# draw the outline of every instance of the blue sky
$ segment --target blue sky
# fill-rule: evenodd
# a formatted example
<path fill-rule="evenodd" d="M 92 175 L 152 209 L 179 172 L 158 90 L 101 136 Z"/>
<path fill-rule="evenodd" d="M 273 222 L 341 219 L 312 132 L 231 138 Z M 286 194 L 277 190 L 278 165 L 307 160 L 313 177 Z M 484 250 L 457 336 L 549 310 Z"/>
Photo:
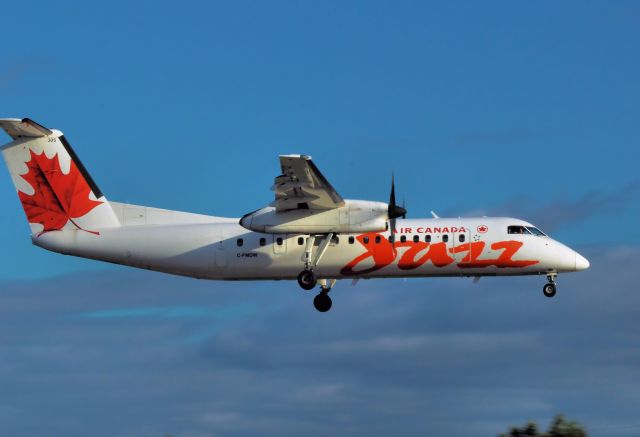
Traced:
<path fill-rule="evenodd" d="M 427 216 L 430 210 L 453 215 L 498 211 L 535 221 L 528 213 L 550 204 L 572 204 L 593 196 L 614 196 L 636 182 L 638 102 L 640 98 L 637 19 L 639 6 L 633 2 L 564 2 L 560 4 L 453 2 L 449 4 L 354 2 L 234 2 L 234 6 L 218 3 L 137 2 L 131 3 L 42 2 L 28 6 L 30 21 L 6 20 L 5 32 L 21 42 L 2 47 L 0 88 L 3 116 L 28 116 L 46 125 L 63 130 L 107 196 L 114 200 L 237 217 L 270 201 L 272 178 L 278 174 L 278 153 L 309 153 L 338 190 L 346 197 L 386 200 L 391 172 L 396 171 L 400 199 L 405 197 L 411 217 Z M 633 188 L 621 204 L 586 204 L 584 216 L 553 230 L 554 235 L 572 245 L 640 242 L 640 232 L 634 224 L 640 212 L 638 190 Z M 25 259 L 40 261 L 46 274 L 91 267 L 95 264 L 57 259 L 29 247 L 21 210 L 6 172 L 0 193 L 5 202 L 1 237 L 12 250 L 0 255 L 8 276 L 21 277 L 37 274 L 25 266 Z M 521 200 L 521 210 L 510 205 L 513 199 Z"/>
<path fill-rule="evenodd" d="M 277 154 L 308 153 L 344 197 L 387 200 L 391 171 L 395 172 L 399 199 L 405 198 L 410 216 L 495 214 L 516 216 L 534 222 L 560 240 L 604 263 L 576 279 L 588 297 L 611 288 L 607 281 L 620 270 L 614 254 L 636 254 L 639 241 L 640 192 L 638 130 L 640 91 L 640 5 L 636 2 L 234 2 L 33 2 L 5 5 L 2 30 L 8 41 L 0 48 L 0 117 L 31 117 L 46 126 L 63 130 L 108 199 L 225 216 L 239 216 L 269 202 L 272 180 L 278 173 Z M 73 330 L 97 334 L 96 341 L 80 337 L 79 346 L 59 353 L 90 354 L 123 353 L 144 343 L 148 331 L 169 331 L 164 346 L 175 359 L 174 345 L 186 341 L 189 359 L 180 370 L 206 372 L 207 359 L 239 360 L 231 354 L 215 358 L 207 341 L 218 336 L 250 338 L 254 331 L 243 331 L 245 318 L 263 302 L 248 290 L 269 294 L 275 307 L 282 293 L 284 307 L 254 317 L 283 330 L 297 330 L 297 304 L 314 324 L 320 322 L 308 311 L 310 296 L 298 296 L 296 305 L 285 307 L 298 286 L 286 283 L 233 285 L 180 280 L 48 253 L 30 245 L 26 221 L 7 173 L 0 171 L 0 198 L 4 204 L 0 220 L 0 289 L 7 293 L 37 293 L 12 309 L 30 320 L 39 301 L 47 302 L 40 323 L 64 337 Z M 496 433 L 510 423 L 545 417 L 567 406 L 585 421 L 606 427 L 606 417 L 596 418 L 599 405 L 558 398 L 551 388 L 517 392 L 534 400 L 517 411 L 502 412 L 491 419 Z M 399 290 L 386 300 L 403 299 L 399 309 L 371 335 L 384 338 L 407 306 L 434 305 L 438 292 L 409 303 L 421 293 L 402 295 L 403 282 L 382 282 L 342 288 L 337 293 L 383 296 L 388 283 Z M 498 280 L 470 290 L 460 285 L 450 285 L 459 298 L 445 310 L 451 317 L 440 326 L 417 322 L 402 332 L 456 329 L 461 305 L 490 293 Z M 351 317 L 340 333 L 349 342 L 370 320 L 348 301 L 338 305 Z M 68 284 L 55 292 L 62 303 L 81 298 L 78 307 L 55 310 L 56 297 L 37 295 L 48 280 Z M 97 288 L 105 292 L 96 308 L 82 292 L 91 273 L 100 279 Z M 58 350 L 25 327 L 19 339 L 45 351 Z M 349 402 L 363 399 L 367 378 L 354 373 Z M 74 379 L 78 398 L 62 404 L 71 411 L 86 394 L 80 381 L 98 377 L 98 371 Z M 233 423 L 233 408 L 200 413 L 215 422 Z M 116 365 L 146 365 L 164 355 L 142 348 L 138 361 Z M 110 293 L 123 287 L 150 299 L 132 302 Z M 222 319 L 220 326 L 191 330 L 192 320 Z M 400 383 L 389 390 L 400 397 L 422 396 Z M 118 433 L 146 434 L 134 418 Z M 67 379 L 75 376 L 52 352 L 44 361 L 57 363 Z M 177 429 L 195 433 L 216 428 L 192 426 L 187 418 Z M 277 374 L 270 387 L 283 391 L 292 382 Z M 111 320 L 124 338 L 142 331 L 131 344 L 119 344 Z M 521 283 L 538 299 L 540 284 L 533 279 Z M 372 405 L 354 420 L 363 425 L 377 410 Z M 502 326 L 507 332 L 533 328 L 512 321 Z M 269 361 L 267 351 L 253 351 L 242 356 Z M 19 349 L 5 351 L 18 362 L 29 359 Z M 328 391 L 342 373 L 327 371 Z M 525 374 L 499 380 L 505 390 Z M 430 289 L 431 281 L 409 281 L 410 287 Z M 139 398 L 122 397 L 133 404 L 145 398 L 145 386 L 139 386 Z M 296 343 L 285 337 L 281 346 L 290 355 Z M 549 310 L 536 307 L 530 317 L 546 318 Z M 588 314 L 599 320 L 603 308 L 591 305 Z M 562 355 L 561 371 L 577 363 Z M 574 332 L 571 317 L 557 328 Z M 637 359 L 620 352 L 620 366 Z M 114 381 L 90 385 L 108 391 Z M 508 353 L 511 343 L 497 343 L 500 352 Z M 66 429 L 67 435 L 87 433 L 87 429 Z M 621 282 L 623 296 L 635 282 Z M 447 352 L 461 360 L 464 348 Z M 92 397 L 88 408 L 105 406 Z M 243 373 L 230 370 L 244 386 Z M 322 354 L 322 338 L 312 334 Z M 25 382 L 14 390 L 34 390 Z M 420 429 L 417 413 L 409 423 Z M 167 369 L 153 367 L 160 378 Z M 240 388 L 232 393 L 242 404 Z M 29 412 L 29 399 L 19 406 Z M 533 371 L 545 372 L 542 362 Z M 354 425 L 354 434 L 367 431 Z"/>

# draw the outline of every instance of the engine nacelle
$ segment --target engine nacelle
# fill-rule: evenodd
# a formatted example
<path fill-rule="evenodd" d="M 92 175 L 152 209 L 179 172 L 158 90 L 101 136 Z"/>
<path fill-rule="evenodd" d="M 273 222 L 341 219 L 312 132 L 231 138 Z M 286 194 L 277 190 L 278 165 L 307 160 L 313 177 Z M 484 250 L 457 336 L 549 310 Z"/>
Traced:
<path fill-rule="evenodd" d="M 269 206 L 248 214 L 241 218 L 240 224 L 247 229 L 258 232 L 269 233 L 295 233 L 308 234 L 341 233 L 379 232 L 387 230 L 388 208 L 387 203 L 345 199 L 345 205 L 338 208 L 327 210 L 298 209 L 279 212 L 273 207 Z"/>

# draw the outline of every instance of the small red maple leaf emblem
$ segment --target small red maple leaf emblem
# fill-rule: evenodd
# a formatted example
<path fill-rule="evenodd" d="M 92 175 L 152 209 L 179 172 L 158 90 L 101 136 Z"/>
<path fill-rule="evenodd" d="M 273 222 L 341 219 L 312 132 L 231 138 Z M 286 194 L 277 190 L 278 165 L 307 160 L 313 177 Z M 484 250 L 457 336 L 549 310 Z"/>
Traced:
<path fill-rule="evenodd" d="M 480 233 L 486 233 L 488 231 L 488 227 L 485 225 L 481 225 L 477 227 L 477 232 Z"/>
<path fill-rule="evenodd" d="M 44 228 L 42 232 L 61 229 L 69 220 L 82 230 L 72 219 L 84 216 L 102 202 L 90 199 L 91 189 L 73 161 L 71 161 L 68 175 L 62 172 L 57 154 L 49 159 L 44 152 L 39 155 L 30 150 L 31 158 L 27 163 L 28 172 L 20 176 L 34 188 L 34 195 L 29 195 L 22 192 L 18 193 L 29 222 L 42 224 Z"/>

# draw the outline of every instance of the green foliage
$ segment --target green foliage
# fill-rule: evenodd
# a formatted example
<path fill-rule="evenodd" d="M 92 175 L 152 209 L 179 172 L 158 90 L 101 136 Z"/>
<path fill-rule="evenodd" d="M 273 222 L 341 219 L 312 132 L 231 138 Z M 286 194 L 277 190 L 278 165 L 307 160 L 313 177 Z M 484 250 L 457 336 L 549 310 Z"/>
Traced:
<path fill-rule="evenodd" d="M 559 414 L 553 420 L 547 432 L 540 433 L 536 424 L 532 422 L 530 422 L 521 427 L 512 427 L 508 433 L 503 433 L 499 434 L 499 437 L 587 437 L 587 433 L 584 427 L 575 421 L 569 421 L 565 419 L 563 415 Z"/>

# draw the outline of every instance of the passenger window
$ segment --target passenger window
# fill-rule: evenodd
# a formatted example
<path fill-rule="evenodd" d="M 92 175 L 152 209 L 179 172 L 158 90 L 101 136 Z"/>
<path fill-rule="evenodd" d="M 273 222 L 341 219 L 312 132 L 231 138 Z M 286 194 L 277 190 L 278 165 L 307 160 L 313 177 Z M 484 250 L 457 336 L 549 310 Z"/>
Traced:
<path fill-rule="evenodd" d="M 303 245 L 304 243 L 304 238 L 302 237 L 298 237 L 298 245 Z"/>
<path fill-rule="evenodd" d="M 375 243 L 378 244 L 380 243 L 381 239 L 382 238 L 378 235 L 376 235 L 375 238 Z"/>
<path fill-rule="evenodd" d="M 368 244 L 369 242 L 369 238 L 370 237 L 367 236 L 363 237 L 363 240 L 364 244 Z"/>
<path fill-rule="evenodd" d="M 354 244 L 355 240 L 356 239 L 352 236 L 349 236 L 348 240 L 349 244 Z"/>
<path fill-rule="evenodd" d="M 406 236 L 404 235 L 403 234 L 400 238 L 400 240 L 402 243 L 406 242 Z"/>
<path fill-rule="evenodd" d="M 339 243 L 339 238 L 338 236 L 334 236 L 332 239 L 332 243 L 335 245 L 338 245 Z"/>
<path fill-rule="evenodd" d="M 430 243 L 431 241 L 431 235 L 426 235 L 425 238 L 425 242 Z"/>
<path fill-rule="evenodd" d="M 465 241 L 465 236 L 464 234 L 460 234 L 459 237 L 459 242 L 461 242 L 461 243 Z"/>
<path fill-rule="evenodd" d="M 242 247 L 243 245 L 243 240 L 244 239 L 241 238 L 237 239 L 237 245 L 238 247 Z"/>
<path fill-rule="evenodd" d="M 395 241 L 395 236 L 392 234 L 390 234 L 389 237 L 389 242 L 394 243 Z"/>
<path fill-rule="evenodd" d="M 419 237 L 418 235 L 414 235 L 413 238 L 413 242 L 417 243 L 418 241 L 419 243 Z"/>
<path fill-rule="evenodd" d="M 449 238 L 448 234 L 446 234 L 442 236 L 442 241 L 446 243 L 447 242 L 449 241 Z"/>
<path fill-rule="evenodd" d="M 283 244 L 283 238 L 279 237 L 276 240 L 276 242 L 278 246 L 282 246 Z"/>
<path fill-rule="evenodd" d="M 264 238 L 260 238 L 259 242 L 260 246 L 265 246 L 266 244 L 266 239 Z"/>

